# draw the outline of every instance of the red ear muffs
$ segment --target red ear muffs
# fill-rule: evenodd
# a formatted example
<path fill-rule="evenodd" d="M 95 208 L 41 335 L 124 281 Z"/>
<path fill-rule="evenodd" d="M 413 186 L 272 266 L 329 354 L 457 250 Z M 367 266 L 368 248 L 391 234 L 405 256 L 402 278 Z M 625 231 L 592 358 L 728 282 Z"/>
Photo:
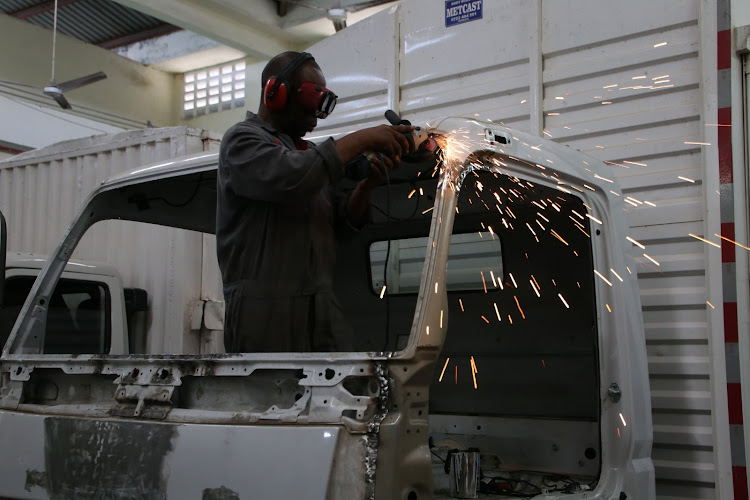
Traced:
<path fill-rule="evenodd" d="M 264 102 L 266 106 L 270 111 L 277 112 L 283 110 L 286 105 L 288 92 L 286 83 L 282 81 L 276 84 L 277 80 L 276 78 L 270 78 L 267 82 L 264 89 Z"/>

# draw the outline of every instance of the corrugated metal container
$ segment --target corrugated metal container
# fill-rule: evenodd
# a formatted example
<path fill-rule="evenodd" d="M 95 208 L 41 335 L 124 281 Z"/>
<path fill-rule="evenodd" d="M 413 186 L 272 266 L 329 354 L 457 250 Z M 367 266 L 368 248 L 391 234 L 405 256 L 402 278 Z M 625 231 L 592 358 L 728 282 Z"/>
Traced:
<path fill-rule="evenodd" d="M 94 187 L 112 175 L 144 165 L 198 152 L 218 150 L 220 138 L 203 131 L 182 127 L 137 130 L 67 141 L 21 154 L 0 163 L 0 208 L 8 220 L 8 250 L 48 254 L 53 251 L 72 219 Z M 192 317 L 202 311 L 199 299 L 222 300 L 220 281 L 215 257 L 213 236 L 172 228 L 166 230 L 126 221 L 100 221 L 90 229 L 73 254 L 74 258 L 107 262 L 116 267 L 126 287 L 142 288 L 148 291 L 150 312 L 146 344 L 137 349 L 152 353 L 200 353 L 200 333 L 190 334 Z M 158 330 L 168 335 L 150 335 Z"/>
<path fill-rule="evenodd" d="M 311 48 L 342 104 L 316 131 L 338 135 L 370 123 L 383 123 L 383 111 L 390 106 L 417 125 L 441 116 L 465 116 L 486 120 L 542 135 L 613 164 L 626 200 L 631 237 L 646 246 L 645 252 L 634 245 L 630 270 L 639 280 L 647 341 L 654 425 L 653 459 L 657 480 L 657 498 L 722 498 L 729 481 L 729 457 L 721 318 L 706 301 L 721 301 L 721 261 L 692 235 L 721 234 L 716 208 L 719 204 L 716 150 L 705 144 L 706 126 L 716 115 L 715 98 L 716 6 L 713 2 L 680 4 L 676 9 L 648 0 L 603 3 L 597 0 L 484 1 L 481 20 L 445 28 L 443 6 L 428 0 L 412 0 L 357 25 Z M 340 54 L 344 44 L 348 51 L 367 53 L 368 58 L 358 58 L 355 70 Z"/>

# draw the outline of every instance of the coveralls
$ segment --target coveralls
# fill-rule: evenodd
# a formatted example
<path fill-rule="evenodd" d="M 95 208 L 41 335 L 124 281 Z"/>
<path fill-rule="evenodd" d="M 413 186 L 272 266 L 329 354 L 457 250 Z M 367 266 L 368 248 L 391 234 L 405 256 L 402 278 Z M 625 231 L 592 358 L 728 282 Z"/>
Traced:
<path fill-rule="evenodd" d="M 253 113 L 248 112 L 245 120 L 231 127 L 224 135 L 220 151 L 218 177 L 216 239 L 218 261 L 224 286 L 225 312 L 224 336 L 226 352 L 334 351 L 350 349 L 350 329 L 333 295 L 332 280 L 335 255 L 335 225 L 346 218 L 346 197 L 335 193 L 334 186 L 344 175 L 344 166 L 331 138 L 317 146 L 305 141 L 295 142 L 291 137 L 276 130 Z"/>

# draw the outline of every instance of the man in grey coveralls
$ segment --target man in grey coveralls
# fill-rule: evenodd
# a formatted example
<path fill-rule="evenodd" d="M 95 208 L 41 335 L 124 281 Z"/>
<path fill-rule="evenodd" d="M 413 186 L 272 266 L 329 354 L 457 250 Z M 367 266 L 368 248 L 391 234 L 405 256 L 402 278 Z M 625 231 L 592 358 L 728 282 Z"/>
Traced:
<path fill-rule="evenodd" d="M 216 238 L 218 259 L 224 286 L 225 308 L 225 347 L 227 352 L 333 351 L 351 349 L 348 328 L 332 292 L 336 228 L 358 228 L 366 221 L 371 189 L 383 182 L 382 168 L 392 169 L 399 165 L 401 155 L 409 152 L 409 145 L 403 134 L 412 131 L 413 127 L 385 125 L 361 130 L 335 140 L 329 139 L 316 146 L 300 138 L 316 127 L 318 117 L 324 118 L 333 108 L 322 109 L 336 96 L 325 88 L 326 82 L 320 69 L 310 54 L 287 52 L 274 57 L 263 70 L 263 92 L 257 115 L 248 111 L 245 120 L 228 129 L 222 140 L 219 163 Z M 379 153 L 378 167 L 371 165 L 369 175 L 349 194 L 336 193 L 335 186 L 345 175 L 345 164 L 365 151 Z"/>

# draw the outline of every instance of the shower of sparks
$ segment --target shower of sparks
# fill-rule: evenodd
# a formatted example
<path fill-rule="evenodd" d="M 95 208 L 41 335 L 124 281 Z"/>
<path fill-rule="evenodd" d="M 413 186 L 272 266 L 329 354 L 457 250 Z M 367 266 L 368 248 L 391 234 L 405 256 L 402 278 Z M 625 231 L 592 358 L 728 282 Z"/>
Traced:
<path fill-rule="evenodd" d="M 517 297 L 514 294 L 514 298 L 517 305 L 519 311 L 520 311 L 522 318 L 522 319 L 526 319 L 525 315 L 521 307 Z"/>
<path fill-rule="evenodd" d="M 464 307 L 461 299 L 457 299 L 459 300 L 459 304 L 461 308 L 462 312 L 466 312 L 464 311 Z"/>
<path fill-rule="evenodd" d="M 606 283 L 610 286 L 613 286 L 613 284 L 597 270 L 594 270 L 594 273 L 599 277 Z"/>
<path fill-rule="evenodd" d="M 621 282 L 624 282 L 623 278 L 613 269 L 611 267 L 610 270 Z"/>
<path fill-rule="evenodd" d="M 440 376 L 439 378 L 439 382 L 441 382 L 443 378 L 444 374 L 449 363 L 450 358 L 449 356 L 446 360 Z"/>
<path fill-rule="evenodd" d="M 716 309 L 715 308 L 711 302 L 710 301 L 706 301 L 706 302 L 712 309 Z"/>
<path fill-rule="evenodd" d="M 718 248 L 721 248 L 720 244 L 713 242 L 710 241 L 691 233 L 688 235 L 703 242 L 711 245 Z"/>
<path fill-rule="evenodd" d="M 735 241 L 715 233 L 714 235 L 718 237 L 744 249 L 750 251 L 750 247 L 741 244 Z"/>
<path fill-rule="evenodd" d="M 626 236 L 626 239 L 635 245 L 642 249 L 645 249 L 645 246 L 640 243 L 634 239 L 629 236 Z"/>
<path fill-rule="evenodd" d="M 539 296 L 540 298 L 540 294 L 533 281 L 531 280 L 529 280 L 530 283 L 534 291 L 538 298 Z"/>
<path fill-rule="evenodd" d="M 625 419 L 622 413 L 619 413 L 619 416 L 623 424 L 623 426 L 627 426 Z"/>
<path fill-rule="evenodd" d="M 499 322 L 502 322 L 502 320 L 496 303 L 493 303 L 495 312 Z"/>
<path fill-rule="evenodd" d="M 386 285 L 383 285 L 383 286 L 380 293 L 380 299 L 383 299 L 384 296 L 386 291 Z"/>
<path fill-rule="evenodd" d="M 569 244 L 558 234 L 552 229 L 551 228 L 550 233 L 567 246 L 569 246 Z"/>
<path fill-rule="evenodd" d="M 592 220 L 596 222 L 601 225 L 603 224 L 602 221 L 595 217 L 587 213 L 586 216 L 587 217 Z"/>
<path fill-rule="evenodd" d="M 486 293 L 488 293 L 485 278 L 483 272 L 484 271 L 480 271 L 481 276 L 483 284 L 485 294 Z"/>
<path fill-rule="evenodd" d="M 658 262 L 654 259 L 648 255 L 644 253 L 643 252 L 643 256 L 650 260 L 651 261 L 658 266 L 660 266 L 659 262 Z"/>
<path fill-rule="evenodd" d="M 564 298 L 561 293 L 558 293 L 558 296 L 565 306 L 567 308 L 569 308 L 569 306 L 565 299 Z"/>

